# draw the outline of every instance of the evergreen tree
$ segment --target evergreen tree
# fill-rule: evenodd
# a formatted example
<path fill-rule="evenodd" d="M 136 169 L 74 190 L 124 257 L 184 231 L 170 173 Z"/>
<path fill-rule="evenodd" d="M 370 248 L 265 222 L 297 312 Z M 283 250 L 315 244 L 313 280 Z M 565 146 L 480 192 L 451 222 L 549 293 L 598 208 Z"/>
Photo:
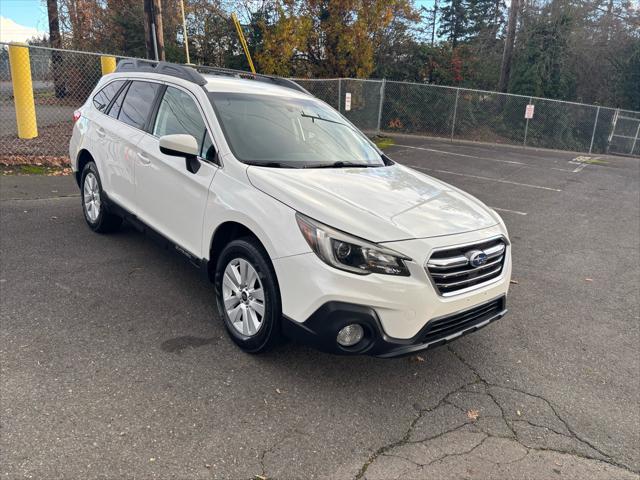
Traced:
<path fill-rule="evenodd" d="M 468 5 L 466 0 L 448 0 L 442 4 L 440 12 L 440 27 L 437 34 L 447 39 L 451 44 L 452 48 L 456 48 L 460 42 L 466 38 L 469 34 L 469 30 Z"/>
<path fill-rule="evenodd" d="M 557 16 L 545 16 L 530 26 L 531 29 L 522 41 L 516 60 L 511 82 L 511 92 L 526 95 L 563 99 L 573 99 L 575 92 L 575 80 L 573 74 L 567 66 L 566 60 L 569 54 L 569 39 L 571 32 L 571 18 L 564 13 Z"/>

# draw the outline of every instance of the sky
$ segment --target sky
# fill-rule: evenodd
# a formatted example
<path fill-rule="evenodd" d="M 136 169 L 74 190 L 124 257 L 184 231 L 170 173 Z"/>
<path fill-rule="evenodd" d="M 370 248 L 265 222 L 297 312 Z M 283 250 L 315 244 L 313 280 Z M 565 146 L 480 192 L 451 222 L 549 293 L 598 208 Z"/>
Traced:
<path fill-rule="evenodd" d="M 34 36 L 42 33 L 48 31 L 47 15 L 45 6 L 43 0 L 0 0 L 0 41 L 23 41 Z"/>
<path fill-rule="evenodd" d="M 11 41 L 24 41 L 34 36 L 48 31 L 47 14 L 45 4 L 43 0 L 0 0 L 0 41 L 8 42 Z M 416 8 L 422 5 L 429 6 L 433 5 L 433 0 L 415 0 Z M 143 1 L 141 0 L 131 0 L 134 1 Z"/>

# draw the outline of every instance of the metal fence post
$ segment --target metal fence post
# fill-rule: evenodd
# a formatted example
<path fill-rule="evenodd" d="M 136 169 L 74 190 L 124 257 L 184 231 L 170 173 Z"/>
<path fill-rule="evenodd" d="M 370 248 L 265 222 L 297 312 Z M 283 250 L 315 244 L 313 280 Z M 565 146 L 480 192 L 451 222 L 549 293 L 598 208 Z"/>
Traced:
<path fill-rule="evenodd" d="M 455 126 L 457 114 L 457 110 L 460 91 L 460 87 L 456 90 L 456 94 L 454 108 L 452 121 L 451 136 L 451 142 L 453 142 L 454 136 Z"/>
<path fill-rule="evenodd" d="M 640 121 L 639 123 L 636 132 L 635 136 L 631 149 L 630 154 L 633 155 L 637 141 L 640 135 Z"/>
<path fill-rule="evenodd" d="M 590 155 L 592 152 L 596 130 L 599 115 L 600 111 L 600 106 L 597 107 L 596 115 L 594 123 L 590 145 L 589 152 Z"/>
<path fill-rule="evenodd" d="M 341 84 L 342 86 L 342 78 L 339 78 L 338 81 L 338 99 L 337 108 L 339 113 L 341 111 L 341 107 L 342 89 Z"/>
<path fill-rule="evenodd" d="M 620 109 L 619 108 L 615 110 L 611 123 L 610 134 L 608 135 L 607 142 L 606 152 L 608 155 L 611 142 L 615 133 L 615 131 L 619 114 L 620 113 Z"/>
<path fill-rule="evenodd" d="M 523 146 L 526 146 L 526 144 L 528 132 L 529 118 L 526 118 L 525 128 L 524 135 Z M 531 104 L 532 98 L 530 97 L 528 101 L 528 105 Z"/>
<path fill-rule="evenodd" d="M 381 130 L 381 121 L 383 105 L 384 102 L 385 88 L 386 81 L 383 77 L 382 82 L 380 88 L 380 97 L 378 113 L 377 122 L 377 133 L 379 134 Z"/>

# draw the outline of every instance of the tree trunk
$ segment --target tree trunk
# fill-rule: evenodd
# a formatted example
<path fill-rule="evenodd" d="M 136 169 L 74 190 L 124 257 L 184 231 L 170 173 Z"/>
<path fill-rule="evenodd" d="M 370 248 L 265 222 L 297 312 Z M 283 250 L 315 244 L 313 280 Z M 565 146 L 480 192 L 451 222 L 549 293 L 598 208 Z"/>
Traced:
<path fill-rule="evenodd" d="M 161 0 L 153 0 L 153 12 L 155 16 L 156 36 L 157 40 L 158 56 L 160 61 L 165 61 L 165 50 L 164 43 L 163 26 L 162 9 Z"/>
<path fill-rule="evenodd" d="M 434 0 L 433 15 L 432 23 L 431 40 L 431 47 L 434 47 L 437 22 L 438 4 L 438 0 Z"/>
<path fill-rule="evenodd" d="M 59 16 L 57 0 L 47 0 L 47 6 L 49 29 L 49 42 L 51 48 L 59 49 L 62 48 L 59 21 Z M 52 53 L 52 73 L 54 82 L 55 94 L 56 98 L 63 98 L 65 95 L 65 88 L 64 81 L 62 77 L 63 67 L 62 62 L 63 60 L 60 52 L 54 50 Z"/>
<path fill-rule="evenodd" d="M 153 35 L 152 22 L 153 24 L 153 0 L 144 0 L 144 23 L 145 39 L 145 43 L 147 54 L 147 58 L 150 59 L 155 60 L 155 39 Z"/>
<path fill-rule="evenodd" d="M 498 91 L 506 93 L 508 88 L 515 40 L 515 36 L 517 27 L 519 4 L 519 0 L 512 0 L 510 8 L 507 29 L 507 34 L 505 40 L 501 69 L 498 87 Z"/>

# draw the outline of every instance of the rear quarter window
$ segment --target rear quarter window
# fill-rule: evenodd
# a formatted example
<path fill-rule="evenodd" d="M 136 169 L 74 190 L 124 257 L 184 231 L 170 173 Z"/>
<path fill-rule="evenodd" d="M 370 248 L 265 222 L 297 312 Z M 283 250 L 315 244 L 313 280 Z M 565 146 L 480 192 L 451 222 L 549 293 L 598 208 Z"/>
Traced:
<path fill-rule="evenodd" d="M 144 129 L 154 102 L 157 93 L 160 88 L 161 84 L 139 81 L 133 81 L 129 87 L 121 107 L 118 119 L 127 124 L 139 129 Z"/>
<path fill-rule="evenodd" d="M 125 82 L 124 80 L 120 81 L 114 81 L 110 83 L 100 90 L 93 98 L 93 104 L 96 109 L 104 113 L 105 113 L 108 106 L 113 98 L 118 92 Z"/>

